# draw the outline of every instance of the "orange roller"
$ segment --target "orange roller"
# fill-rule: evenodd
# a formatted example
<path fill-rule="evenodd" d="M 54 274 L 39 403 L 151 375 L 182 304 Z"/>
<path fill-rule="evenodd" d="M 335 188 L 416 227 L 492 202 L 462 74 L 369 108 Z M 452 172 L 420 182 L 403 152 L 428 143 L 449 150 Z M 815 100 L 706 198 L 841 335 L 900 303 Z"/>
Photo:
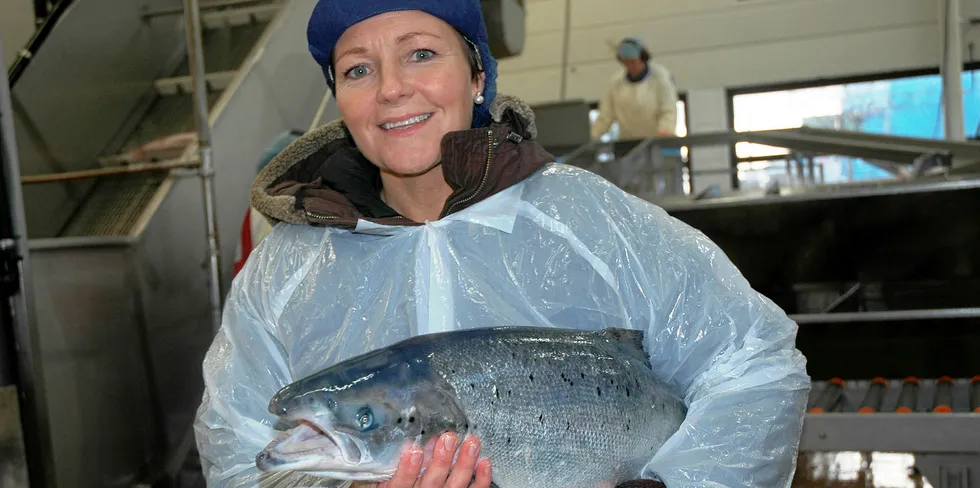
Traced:
<path fill-rule="evenodd" d="M 904 380 L 901 392 L 897 403 L 895 412 L 900 413 L 909 413 L 913 412 L 916 403 L 919 384 L 919 380 L 915 377 L 910 376 Z"/>
<path fill-rule="evenodd" d="M 887 382 L 883 377 L 877 377 L 872 380 L 857 413 L 866 414 L 874 413 L 880 410 Z"/>
<path fill-rule="evenodd" d="M 833 410 L 837 405 L 843 395 L 844 381 L 840 378 L 833 378 L 828 381 L 826 386 L 823 391 L 809 411 L 812 414 L 821 414 Z"/>
<path fill-rule="evenodd" d="M 980 413 L 980 375 L 974 377 L 971 381 L 970 388 L 970 407 L 972 411 L 976 413 Z"/>
<path fill-rule="evenodd" d="M 936 391 L 933 410 L 934 413 L 951 413 L 953 379 L 948 376 L 942 376 L 936 380 Z"/>

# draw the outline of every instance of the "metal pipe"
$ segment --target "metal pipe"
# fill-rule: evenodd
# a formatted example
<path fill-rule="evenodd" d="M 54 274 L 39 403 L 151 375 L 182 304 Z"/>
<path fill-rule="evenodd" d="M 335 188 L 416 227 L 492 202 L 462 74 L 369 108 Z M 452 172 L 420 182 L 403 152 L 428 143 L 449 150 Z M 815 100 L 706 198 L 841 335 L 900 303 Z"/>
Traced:
<path fill-rule="evenodd" d="M 51 431 L 38 328 L 33 323 L 36 317 L 32 291 L 31 260 L 28 243 L 26 218 L 23 205 L 22 186 L 16 183 L 20 180 L 17 144 L 15 133 L 10 88 L 6 79 L 0 82 L 0 171 L 0 186 L 9 206 L 10 221 L 8 230 L 10 234 L 2 245 L 13 246 L 18 259 L 10 266 L 16 270 L 17 292 L 6 297 L 13 321 L 11 325 L 16 340 L 18 389 L 30 486 L 42 488 L 55 486 Z M 0 42 L 0 65 L 4 64 L 2 44 Z"/>
<path fill-rule="evenodd" d="M 980 375 L 973 377 L 970 383 L 970 408 L 972 412 L 976 413 L 980 413 Z"/>
<path fill-rule="evenodd" d="M 183 0 L 189 70 L 193 80 L 195 124 L 199 134 L 198 151 L 200 155 L 202 187 L 206 226 L 209 270 L 209 296 L 213 332 L 217 333 L 221 324 L 222 300 L 221 291 L 219 241 L 216 211 L 216 199 L 214 183 L 214 168 L 212 156 L 211 137 L 206 86 L 200 15 L 198 0 Z"/>
<path fill-rule="evenodd" d="M 198 158 L 179 158 L 155 163 L 142 163 L 115 167 L 36 175 L 21 177 L 21 183 L 25 185 L 32 184 L 58 182 L 118 175 L 168 170 L 182 168 L 196 168 L 202 164 Z"/>
<path fill-rule="evenodd" d="M 331 97 L 331 92 L 329 88 L 327 88 L 315 115 L 309 127 L 309 131 L 311 131 L 318 127 Z"/>
<path fill-rule="evenodd" d="M 855 284 L 845 292 L 838 297 L 821 312 L 823 313 L 830 313 L 861 289 L 861 282 Z"/>
<path fill-rule="evenodd" d="M 980 318 L 980 308 L 948 308 L 946 309 L 916 310 L 903 310 L 864 312 L 830 313 L 822 313 L 790 315 L 789 318 L 799 324 L 812 323 L 866 322 L 875 321 L 895 321 L 941 319 L 974 318 Z"/>
<path fill-rule="evenodd" d="M 814 405 L 810 408 L 809 413 L 814 414 L 820 414 L 833 411 L 840 402 L 843 396 L 843 390 L 845 385 L 842 379 L 838 378 L 832 378 L 827 384 L 821 395 L 818 398 Z"/>
<path fill-rule="evenodd" d="M 953 379 L 947 376 L 944 376 L 936 380 L 936 391 L 934 399 L 933 408 L 933 413 L 952 413 L 952 397 Z"/>
<path fill-rule="evenodd" d="M 963 61 L 962 54 L 959 0 L 941 0 L 941 11 L 940 18 L 943 22 L 942 59 L 941 64 L 946 136 L 946 140 L 959 141 L 965 140 L 963 105 L 963 96 L 961 82 Z"/>
<path fill-rule="evenodd" d="M 903 385 L 898 399 L 896 405 L 895 412 L 900 414 L 911 413 L 916 410 L 917 398 L 919 384 L 919 380 L 914 377 L 908 377 L 903 381 Z"/>
<path fill-rule="evenodd" d="M 565 0 L 565 11 L 562 38 L 562 53 L 561 66 L 560 89 L 560 100 L 565 100 L 567 92 L 567 84 L 570 54 L 571 31 L 571 16 L 572 0 Z"/>
<path fill-rule="evenodd" d="M 858 409 L 858 413 L 874 413 L 880 410 L 886 387 L 887 387 L 887 382 L 884 378 L 876 377 L 871 382 L 864 398 Z"/>

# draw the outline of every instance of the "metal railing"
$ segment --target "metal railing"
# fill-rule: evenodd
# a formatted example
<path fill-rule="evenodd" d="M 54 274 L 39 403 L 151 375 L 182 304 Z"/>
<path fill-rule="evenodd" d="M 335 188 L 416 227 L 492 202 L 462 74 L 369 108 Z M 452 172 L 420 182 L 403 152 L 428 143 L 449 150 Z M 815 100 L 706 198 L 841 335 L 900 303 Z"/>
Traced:
<path fill-rule="evenodd" d="M 723 131 L 675 137 L 657 137 L 636 141 L 621 141 L 610 143 L 591 141 L 577 148 L 560 159 L 564 163 L 575 165 L 600 174 L 611 165 L 597 157 L 597 152 L 618 146 L 632 147 L 625 155 L 617 159 L 618 168 L 613 182 L 621 186 L 627 185 L 640 172 L 651 166 L 657 171 L 664 171 L 663 149 L 679 149 L 683 147 L 732 145 L 742 142 L 785 148 L 792 153 L 785 158 L 795 160 L 800 171 L 810 183 L 815 183 L 813 157 L 821 155 L 839 155 L 866 160 L 905 180 L 913 180 L 931 174 L 947 173 L 980 164 L 980 143 L 947 141 L 811 128 L 795 128 L 747 132 Z"/>
<path fill-rule="evenodd" d="M 220 252 L 214 181 L 214 168 L 212 155 L 210 123 L 208 113 L 208 102 L 205 79 L 205 69 L 199 0 L 184 0 L 184 19 L 186 24 L 188 59 L 193 86 L 195 126 L 198 131 L 197 153 L 200 159 L 199 173 L 201 178 L 206 225 L 208 258 L 209 292 L 213 332 L 217 333 L 221 324 L 222 303 L 220 277 Z"/>
<path fill-rule="evenodd" d="M 605 177 L 624 190 L 654 202 L 669 212 L 677 214 L 693 210 L 724 209 L 737 206 L 756 205 L 947 191 L 980 191 L 980 143 L 922 139 L 820 129 L 801 128 L 752 132 L 718 132 L 676 137 L 659 137 L 636 141 L 621 141 L 611 150 L 624 155 L 613 161 L 602 161 L 598 154 L 610 151 L 609 143 L 590 141 L 560 158 L 560 162 L 580 167 Z M 707 189 L 690 194 L 630 191 L 644 186 L 634 180 L 659 171 L 680 178 L 679 170 L 667 168 L 662 150 L 685 147 L 731 145 L 739 142 L 757 143 L 788 149 L 787 162 L 796 157 L 803 185 L 798 187 L 707 194 Z M 832 308 L 819 313 L 802 313 L 789 317 L 801 324 L 856 323 L 895 321 L 971 319 L 980 318 L 980 307 L 949 308 L 855 312 L 833 312 Z M 889 169 L 896 178 L 885 181 L 838 183 L 834 184 L 818 183 L 812 168 L 813 158 L 819 155 L 840 155 L 870 160 Z M 689 175 L 703 173 L 734 174 L 739 171 L 737 167 L 698 171 L 694 166 Z"/>
<path fill-rule="evenodd" d="M 187 43 L 187 51 L 193 97 L 194 117 L 197 137 L 194 155 L 152 163 L 140 163 L 103 168 L 25 176 L 20 177 L 21 184 L 26 185 L 96 178 L 146 172 L 181 170 L 191 169 L 201 179 L 204 211 L 206 223 L 209 287 L 209 297 L 212 327 L 215 333 L 220 328 L 222 302 L 220 276 L 220 246 L 218 234 L 213 160 L 205 73 L 200 7 L 198 0 L 183 0 L 183 10 Z M 48 21 L 56 21 L 53 14 Z M 64 1 L 59 6 L 69 3 Z"/>
<path fill-rule="evenodd" d="M 23 49 L 21 51 L 8 70 L 8 83 L 11 89 L 19 79 L 54 27 L 73 2 L 73 0 L 60 0 L 54 4 L 53 8 L 48 12 L 46 7 L 42 10 L 39 4 L 35 3 L 39 24 L 34 34 Z"/>

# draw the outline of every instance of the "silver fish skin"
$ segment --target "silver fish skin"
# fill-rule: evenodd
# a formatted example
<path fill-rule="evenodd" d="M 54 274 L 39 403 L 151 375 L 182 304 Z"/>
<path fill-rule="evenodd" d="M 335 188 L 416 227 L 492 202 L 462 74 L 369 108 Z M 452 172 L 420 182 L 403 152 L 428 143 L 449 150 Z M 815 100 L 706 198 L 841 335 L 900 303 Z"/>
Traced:
<path fill-rule="evenodd" d="M 612 328 L 595 331 L 516 326 L 460 330 L 414 337 L 345 361 L 284 387 L 270 401 L 270 412 L 300 425 L 280 436 L 255 458 L 262 471 L 297 471 L 335 479 L 380 481 L 392 477 L 401 453 L 414 442 L 426 447 L 429 458 L 433 439 L 448 431 L 482 440 L 481 456 L 491 460 L 494 484 L 499 488 L 582 488 L 611 487 L 640 477 L 641 470 L 682 423 L 688 411 L 680 396 L 660 380 L 651 369 L 642 331 Z"/>

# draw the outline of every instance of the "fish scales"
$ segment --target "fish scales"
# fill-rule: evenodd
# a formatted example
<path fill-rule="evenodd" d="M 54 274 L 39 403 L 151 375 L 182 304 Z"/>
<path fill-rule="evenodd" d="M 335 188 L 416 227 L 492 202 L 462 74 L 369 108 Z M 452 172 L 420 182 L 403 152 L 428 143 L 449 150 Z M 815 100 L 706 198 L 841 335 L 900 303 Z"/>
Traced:
<path fill-rule="evenodd" d="M 481 439 L 481 457 L 491 459 L 494 483 L 499 488 L 583 488 L 610 487 L 639 477 L 643 467 L 682 423 L 687 412 L 682 400 L 661 383 L 651 369 L 641 331 L 618 329 L 595 331 L 532 327 L 500 327 L 463 330 L 418 336 L 348 360 L 284 387 L 270 402 L 270 411 L 301 424 L 274 441 L 255 460 L 262 471 L 293 470 L 341 479 L 382 480 L 392 475 L 406 441 L 430 445 L 434 437 L 447 430 Z"/>
<path fill-rule="evenodd" d="M 622 348 L 630 345 L 615 341 L 594 341 L 594 333 L 547 329 L 524 332 L 517 330 L 490 338 L 473 335 L 455 343 L 446 341 L 433 344 L 432 365 L 453 387 L 458 400 L 469 421 L 469 432 L 482 441 L 482 454 L 493 460 L 494 482 L 499 488 L 550 486 L 594 488 L 604 482 L 629 480 L 638 477 L 642 468 L 683 421 L 683 403 L 661 386 L 648 365 L 623 353 Z"/>

